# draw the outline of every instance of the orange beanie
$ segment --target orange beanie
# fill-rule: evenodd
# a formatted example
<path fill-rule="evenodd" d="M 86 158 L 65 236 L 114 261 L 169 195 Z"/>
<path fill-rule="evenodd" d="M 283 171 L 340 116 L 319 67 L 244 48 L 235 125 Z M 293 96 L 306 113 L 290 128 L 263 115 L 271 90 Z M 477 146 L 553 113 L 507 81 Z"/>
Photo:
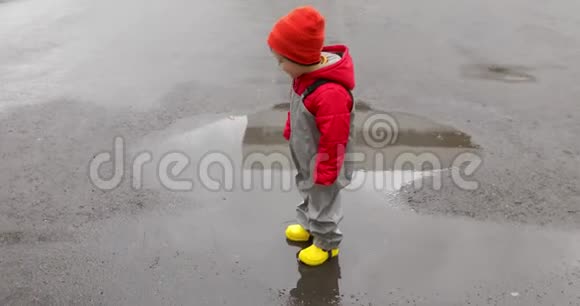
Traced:
<path fill-rule="evenodd" d="M 315 64 L 320 61 L 320 57 L 324 42 L 325 19 L 315 8 L 308 6 L 303 6 L 295 9 L 285 16 L 279 19 L 273 28 L 268 38 L 268 45 L 277 53 L 297 63 L 306 65 Z"/>

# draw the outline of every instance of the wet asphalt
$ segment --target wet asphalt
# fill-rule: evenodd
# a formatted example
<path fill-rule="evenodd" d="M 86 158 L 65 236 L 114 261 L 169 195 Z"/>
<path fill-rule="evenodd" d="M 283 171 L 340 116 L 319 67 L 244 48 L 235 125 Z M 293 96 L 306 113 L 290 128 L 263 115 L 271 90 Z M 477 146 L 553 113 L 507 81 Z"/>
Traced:
<path fill-rule="evenodd" d="M 356 65 L 359 118 L 378 113 L 391 115 L 400 127 L 396 143 L 385 148 L 371 148 L 362 141 L 356 145 L 367 157 L 380 151 L 383 163 L 360 162 L 357 187 L 345 192 L 345 220 L 340 224 L 345 237 L 340 256 L 322 267 L 310 268 L 297 264 L 295 257 L 301 246 L 287 244 L 282 229 L 291 222 L 299 196 L 290 180 L 292 168 L 282 160 L 280 167 L 253 171 L 243 163 L 244 157 L 257 152 L 288 153 L 281 134 L 289 82 L 269 55 L 264 39 L 276 18 L 302 2 L 232 1 L 126 1 L 14 0 L 0 2 L 0 305 L 580 305 L 580 141 L 579 69 L 580 49 L 578 3 L 570 0 L 551 3 L 519 0 L 499 1 L 368 1 L 348 3 L 313 1 L 328 18 L 327 43 L 348 43 Z M 90 164 L 100 153 L 112 151 L 115 138 L 120 136 L 126 149 L 121 167 L 125 174 L 116 188 L 102 191 L 89 180 Z M 169 152 L 179 152 L 192 162 L 176 177 L 192 186 L 181 191 L 171 190 L 160 181 L 156 166 Z M 478 182 L 477 190 L 463 190 L 453 178 L 456 157 L 469 152 L 481 158 L 482 164 L 468 180 Z M 434 154 L 441 162 L 439 166 L 414 172 L 399 166 L 396 157 L 409 152 Z M 231 173 L 214 167 L 203 176 L 198 163 L 209 155 L 231 166 Z M 137 176 L 133 161 L 147 152 L 152 156 Z M 272 187 L 261 185 L 264 172 L 273 177 Z M 112 175 L 113 168 L 104 166 L 102 176 Z"/>

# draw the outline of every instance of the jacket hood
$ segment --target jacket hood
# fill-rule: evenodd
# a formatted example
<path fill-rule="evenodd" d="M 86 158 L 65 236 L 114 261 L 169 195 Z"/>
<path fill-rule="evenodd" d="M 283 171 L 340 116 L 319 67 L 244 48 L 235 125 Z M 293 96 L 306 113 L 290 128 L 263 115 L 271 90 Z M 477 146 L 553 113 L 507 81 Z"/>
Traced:
<path fill-rule="evenodd" d="M 319 79 L 327 79 L 341 84 L 350 90 L 353 90 L 355 86 L 354 65 L 347 46 L 342 45 L 325 46 L 322 51 L 323 52 L 335 53 L 341 56 L 340 60 L 334 63 L 309 73 L 300 76 L 294 80 L 294 91 L 299 94 L 302 94 L 306 88 Z"/>

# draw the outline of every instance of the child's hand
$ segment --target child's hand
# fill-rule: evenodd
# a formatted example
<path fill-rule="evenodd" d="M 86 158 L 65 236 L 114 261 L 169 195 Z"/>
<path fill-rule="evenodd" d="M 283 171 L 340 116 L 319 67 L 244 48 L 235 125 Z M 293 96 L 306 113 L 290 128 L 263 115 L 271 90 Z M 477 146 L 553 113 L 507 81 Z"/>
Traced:
<path fill-rule="evenodd" d="M 287 119 L 283 134 L 284 138 L 289 141 L 291 132 L 290 121 L 290 112 L 288 112 Z"/>

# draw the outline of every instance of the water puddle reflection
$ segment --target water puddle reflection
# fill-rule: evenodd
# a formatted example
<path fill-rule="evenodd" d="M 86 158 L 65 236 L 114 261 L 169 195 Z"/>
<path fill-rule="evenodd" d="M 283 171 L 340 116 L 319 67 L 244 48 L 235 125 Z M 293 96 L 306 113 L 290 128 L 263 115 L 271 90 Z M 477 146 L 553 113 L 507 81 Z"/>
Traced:
<path fill-rule="evenodd" d="M 133 152 L 132 160 L 139 160 L 139 155 L 149 154 L 156 167 L 144 166 L 147 179 L 171 181 L 187 179 L 197 179 L 207 189 L 215 191 L 241 189 L 252 190 L 260 181 L 266 189 L 281 183 L 285 190 L 293 188 L 294 172 L 287 141 L 282 136 L 289 104 L 278 104 L 270 108 L 247 115 L 207 118 L 185 119 L 175 124 L 172 128 L 150 135 Z M 438 170 L 461 166 L 468 160 L 465 156 L 473 158 L 478 148 L 469 135 L 452 127 L 421 117 L 404 113 L 389 113 L 376 110 L 363 102 L 359 102 L 355 119 L 356 137 L 354 152 L 356 173 L 351 189 L 368 188 L 390 190 L 397 190 L 403 185 Z"/>

